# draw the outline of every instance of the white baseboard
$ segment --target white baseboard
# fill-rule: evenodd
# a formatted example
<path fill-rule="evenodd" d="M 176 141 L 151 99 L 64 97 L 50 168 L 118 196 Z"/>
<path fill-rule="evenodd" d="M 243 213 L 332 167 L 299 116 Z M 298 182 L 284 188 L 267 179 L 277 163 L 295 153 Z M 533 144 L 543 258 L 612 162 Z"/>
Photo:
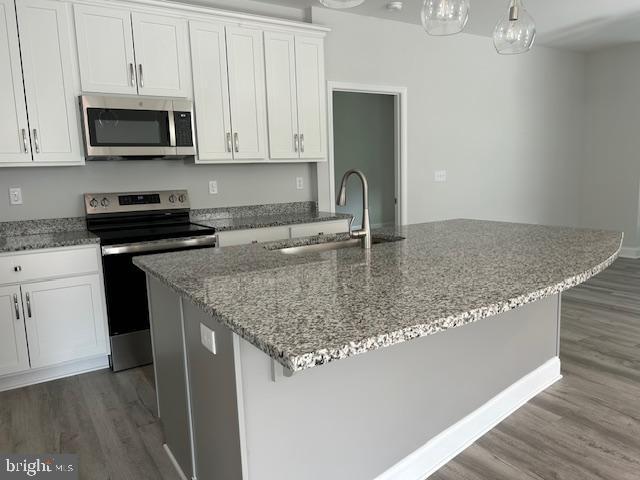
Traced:
<path fill-rule="evenodd" d="M 640 259 L 640 247 L 623 247 L 620 253 L 620 257 L 627 258 L 636 259 Z"/>
<path fill-rule="evenodd" d="M 476 410 L 429 441 L 417 450 L 377 477 L 376 480 L 423 480 L 435 472 L 511 414 L 538 394 L 562 378 L 560 368 L 560 361 L 558 357 L 554 357 L 541 366 L 500 393 Z"/>
<path fill-rule="evenodd" d="M 80 360 L 62 363 L 54 366 L 38 368 L 2 377 L 0 377 L 0 392 L 58 379 L 84 373 L 107 368 L 109 367 L 109 358 L 105 355 L 101 355 Z"/>
<path fill-rule="evenodd" d="M 188 479 L 181 468 L 174 456 L 168 445 L 165 443 L 163 447 L 180 478 L 182 480 L 188 480 Z"/>

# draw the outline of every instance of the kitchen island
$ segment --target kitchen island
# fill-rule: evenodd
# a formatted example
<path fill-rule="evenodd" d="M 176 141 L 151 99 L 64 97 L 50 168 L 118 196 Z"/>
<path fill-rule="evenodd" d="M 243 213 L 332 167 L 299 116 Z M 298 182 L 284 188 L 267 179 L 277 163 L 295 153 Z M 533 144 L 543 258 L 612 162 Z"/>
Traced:
<path fill-rule="evenodd" d="M 147 273 L 159 408 L 169 453 L 187 477 L 205 479 L 422 479 L 533 396 L 560 379 L 559 344 L 560 294 L 610 266 L 619 252 L 623 235 L 611 232 L 468 220 L 454 220 L 409 226 L 393 232 L 407 239 L 374 245 L 370 252 L 355 248 L 285 254 L 279 249 L 290 244 L 254 245 L 164 254 L 135 259 L 135 263 Z M 299 243 L 328 241 L 324 239 L 303 239 Z"/>

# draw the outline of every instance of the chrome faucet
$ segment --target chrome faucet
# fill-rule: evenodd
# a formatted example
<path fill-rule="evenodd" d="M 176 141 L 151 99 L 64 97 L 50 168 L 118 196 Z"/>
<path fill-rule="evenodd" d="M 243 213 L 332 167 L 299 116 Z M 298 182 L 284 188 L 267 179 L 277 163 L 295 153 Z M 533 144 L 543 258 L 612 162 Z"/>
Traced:
<path fill-rule="evenodd" d="M 363 197 L 363 214 L 361 228 L 355 231 L 350 227 L 350 232 L 351 238 L 356 238 L 360 239 L 362 248 L 366 249 L 370 249 L 372 243 L 371 239 L 368 197 L 368 182 L 363 172 L 356 169 L 351 169 L 346 172 L 342 178 L 340 191 L 337 198 L 337 205 L 342 206 L 346 206 L 346 188 L 349 177 L 353 174 L 357 175 L 360 179 L 362 183 Z M 352 218 L 351 225 L 354 219 Z"/>

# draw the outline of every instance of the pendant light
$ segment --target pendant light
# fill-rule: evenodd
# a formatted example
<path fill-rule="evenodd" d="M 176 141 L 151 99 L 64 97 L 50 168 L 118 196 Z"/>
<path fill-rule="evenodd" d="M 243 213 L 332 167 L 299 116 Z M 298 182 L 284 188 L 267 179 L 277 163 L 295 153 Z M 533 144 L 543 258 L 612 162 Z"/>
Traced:
<path fill-rule="evenodd" d="M 498 22 L 494 30 L 494 45 L 498 53 L 506 55 L 524 53 L 530 50 L 534 42 L 536 34 L 536 29 L 534 21 L 524 7 L 522 0 L 511 0 L 507 14 Z"/>
<path fill-rule="evenodd" d="M 422 24 L 428 34 L 436 36 L 452 35 L 461 32 L 465 27 L 469 18 L 470 0 L 424 0 L 421 15 Z"/>
<path fill-rule="evenodd" d="M 341 9 L 352 8 L 361 5 L 366 0 L 319 0 L 321 4 L 329 8 L 337 9 Z"/>

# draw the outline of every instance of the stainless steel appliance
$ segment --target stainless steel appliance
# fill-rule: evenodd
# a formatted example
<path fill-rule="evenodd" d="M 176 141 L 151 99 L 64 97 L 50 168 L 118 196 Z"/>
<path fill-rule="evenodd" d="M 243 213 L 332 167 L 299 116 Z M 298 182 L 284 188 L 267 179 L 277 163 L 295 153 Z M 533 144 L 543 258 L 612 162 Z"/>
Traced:
<path fill-rule="evenodd" d="M 83 137 L 87 159 L 122 158 L 184 157 L 195 155 L 193 128 L 192 102 L 184 99 L 132 96 L 85 95 L 80 97 L 80 104 L 83 122 Z"/>
<path fill-rule="evenodd" d="M 145 274 L 131 262 L 134 256 L 216 246 L 217 240 L 215 229 L 191 223 L 189 217 L 189 199 L 186 190 L 168 191 L 85 194 L 84 199 L 88 229 L 100 237 L 111 349 L 111 364 L 114 371 L 130 368 L 152 362 L 151 340 Z"/>

